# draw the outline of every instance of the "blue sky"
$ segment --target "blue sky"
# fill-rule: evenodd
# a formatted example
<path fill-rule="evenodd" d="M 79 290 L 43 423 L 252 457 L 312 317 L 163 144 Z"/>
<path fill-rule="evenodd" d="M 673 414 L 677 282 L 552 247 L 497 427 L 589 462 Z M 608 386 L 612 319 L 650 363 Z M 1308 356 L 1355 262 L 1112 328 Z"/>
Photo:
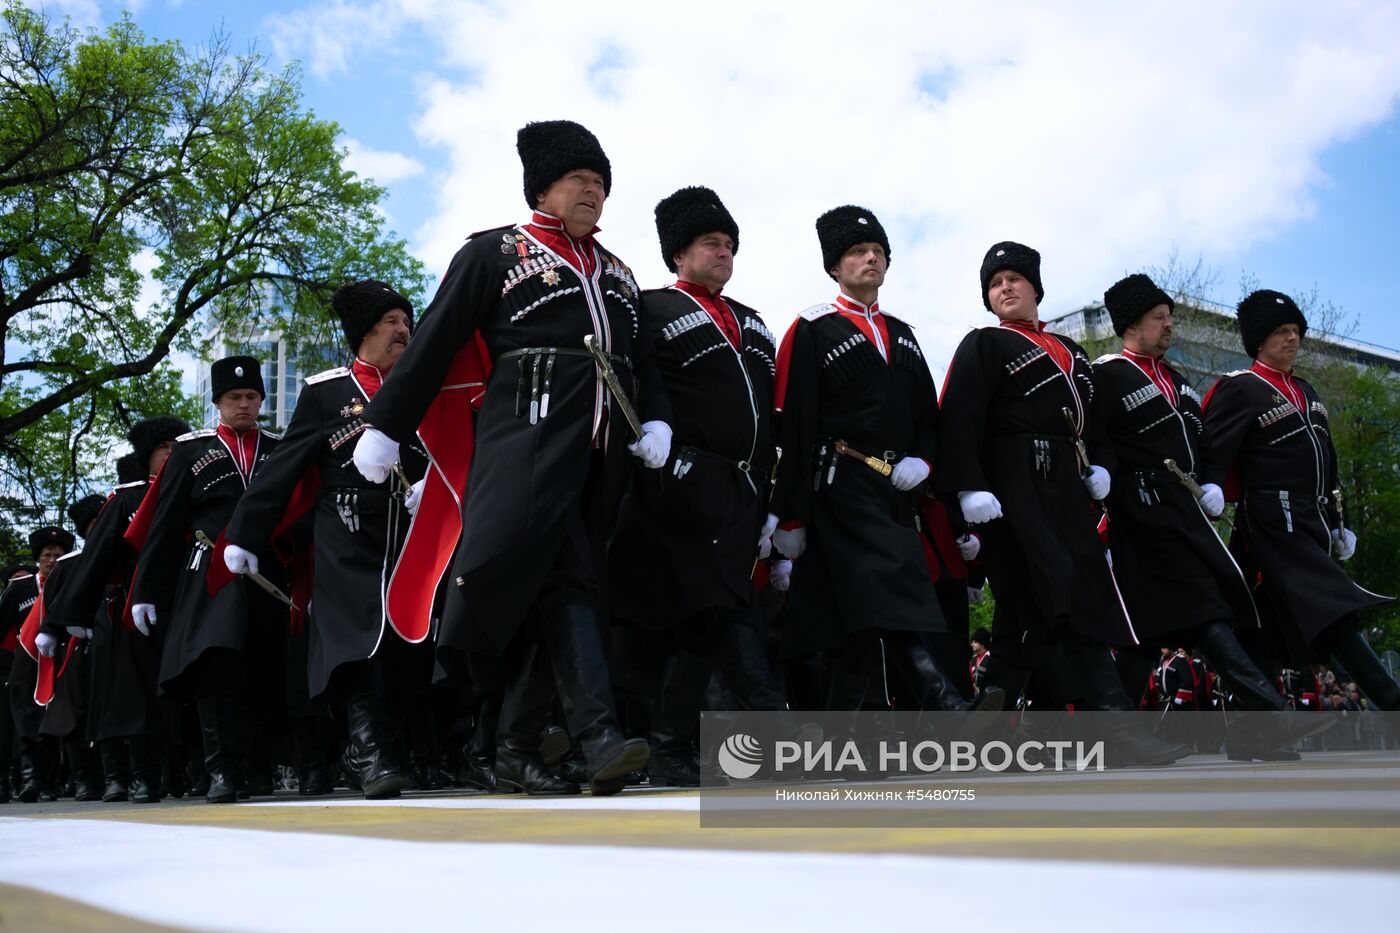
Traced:
<path fill-rule="evenodd" d="M 528 120 L 571 116 L 594 128 L 613 160 L 615 181 L 601 238 L 633 265 L 645 286 L 667 283 L 651 220 L 651 204 L 681 184 L 715 186 L 740 223 L 742 247 L 731 292 L 757 306 L 780 331 L 800 308 L 831 298 L 811 224 L 822 209 L 849 201 L 872 207 L 890 231 L 894 254 L 883 306 L 915 323 L 935 365 L 947 359 L 962 332 L 987 320 L 976 289 L 976 266 L 992 241 L 1017 238 L 1042 250 L 1046 319 L 1094 301 L 1119 275 L 1164 264 L 1173 251 L 1189 263 L 1199 256 L 1217 275 L 1208 298 L 1234 304 L 1242 274 L 1289 293 L 1317 292 L 1358 319 L 1354 338 L 1400 348 L 1400 314 L 1392 311 L 1400 186 L 1400 12 L 1383 4 L 1239 3 L 1225 17 L 1216 5 L 1185 3 L 1160 11 L 1089 2 L 1065 6 L 1008 1 L 990 22 L 979 4 L 890 3 L 865 14 L 848 4 L 715 3 L 700 9 L 624 0 L 581 8 L 522 0 L 505 6 L 437 0 L 333 0 L 308 3 L 67 0 L 46 5 L 86 26 L 109 22 L 128 8 L 148 35 L 196 44 L 222 23 L 238 49 L 253 41 L 277 65 L 302 60 L 307 106 L 343 127 L 353 166 L 387 186 L 386 216 L 435 275 L 468 232 L 523 217 L 513 131 Z"/>

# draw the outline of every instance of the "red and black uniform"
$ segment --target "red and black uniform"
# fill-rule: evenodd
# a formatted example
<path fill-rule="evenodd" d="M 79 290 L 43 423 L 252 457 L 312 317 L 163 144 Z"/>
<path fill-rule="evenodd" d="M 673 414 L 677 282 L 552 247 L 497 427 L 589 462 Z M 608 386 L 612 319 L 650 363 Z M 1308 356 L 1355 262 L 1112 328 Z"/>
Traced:
<path fill-rule="evenodd" d="M 937 491 L 951 497 L 965 491 L 989 491 L 1000 501 L 1003 517 L 975 527 L 982 541 L 982 557 L 997 603 L 989 680 L 1016 697 L 1040 658 L 1037 642 L 1052 632 L 1061 639 L 1072 633 L 1078 647 L 1096 651 L 1092 663 L 1108 662 L 1106 644 L 1134 644 L 1138 640 L 1121 600 L 1097 533 L 1095 510 L 1083 483 L 1074 440 L 1082 436 L 1093 464 L 1103 460 L 1102 404 L 1095 393 L 1092 367 L 1084 350 L 1070 339 L 1035 326 L 1010 322 L 974 330 L 961 341 L 949 369 L 941 401 L 940 457 L 934 474 Z"/>
<path fill-rule="evenodd" d="M 1283 640 L 1266 653 L 1293 659 L 1298 667 L 1310 662 L 1322 636 L 1341 623 L 1350 626 L 1360 609 L 1392 602 L 1393 598 L 1370 592 L 1354 583 L 1331 557 L 1331 530 L 1342 526 L 1333 491 L 1338 488 L 1337 461 L 1326 408 L 1310 383 L 1256 361 L 1250 369 L 1225 374 L 1204 399 L 1205 420 L 1219 458 L 1231 469 L 1227 496 L 1239 500 L 1231 549 L 1249 579 L 1256 581 L 1255 597 L 1268 628 Z"/>
<path fill-rule="evenodd" d="M 132 604 L 148 603 L 157 606 L 157 626 L 166 629 L 159 680 L 162 691 L 178 695 L 196 695 L 212 690 L 219 693 L 236 693 L 244 676 L 225 669 L 214 679 L 194 666 L 212 648 L 241 654 L 258 693 L 280 702 L 288 615 L 285 607 L 247 580 L 235 580 L 211 597 L 207 580 L 213 549 L 195 540 L 194 531 L 202 531 L 212 543 L 219 538 L 251 480 L 267 461 L 279 441 L 279 435 L 253 428 L 240 435 L 222 423 L 218 428 L 195 431 L 177 438 L 168 460 L 147 494 L 156 497 L 149 533 L 139 555 L 133 585 Z M 258 540 L 251 549 L 257 553 L 264 575 L 286 589 L 268 542 Z"/>
<path fill-rule="evenodd" d="M 387 639 L 399 637 L 390 630 L 385 610 L 387 589 L 410 521 L 398 479 L 372 485 L 353 465 L 352 452 L 365 427 L 364 413 L 384 379 L 378 368 L 356 358 L 349 367 L 335 368 L 306 378 L 290 423 L 278 444 L 276 456 L 261 467 L 236 505 L 225 536 L 229 542 L 250 550 L 274 537 L 300 484 L 314 499 L 314 567 L 305 670 L 296 673 L 312 700 L 322 697 L 338 667 L 377 655 Z M 427 455 L 415 437 L 400 447 L 400 461 L 407 479 L 416 483 L 427 470 Z"/>
<path fill-rule="evenodd" d="M 39 736 L 45 709 L 34 701 L 34 694 L 38 668 L 37 662 L 19 646 L 18 637 L 21 628 L 43 591 L 45 574 L 28 574 L 10 581 L 0 596 L 0 667 L 3 671 L 8 689 L 8 701 L 5 715 L 10 719 L 15 752 L 21 752 Z M 0 749 L 8 763 L 11 749 Z"/>

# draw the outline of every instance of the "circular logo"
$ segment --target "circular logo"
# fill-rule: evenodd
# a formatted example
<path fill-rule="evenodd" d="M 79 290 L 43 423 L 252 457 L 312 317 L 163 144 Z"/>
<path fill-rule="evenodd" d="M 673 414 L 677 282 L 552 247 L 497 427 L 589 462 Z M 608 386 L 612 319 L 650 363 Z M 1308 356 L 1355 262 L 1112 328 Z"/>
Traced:
<path fill-rule="evenodd" d="M 758 740 L 747 734 L 740 733 L 730 736 L 720 747 L 717 757 L 721 768 L 728 777 L 738 780 L 743 780 L 753 777 L 761 767 L 763 759 L 762 748 Z"/>

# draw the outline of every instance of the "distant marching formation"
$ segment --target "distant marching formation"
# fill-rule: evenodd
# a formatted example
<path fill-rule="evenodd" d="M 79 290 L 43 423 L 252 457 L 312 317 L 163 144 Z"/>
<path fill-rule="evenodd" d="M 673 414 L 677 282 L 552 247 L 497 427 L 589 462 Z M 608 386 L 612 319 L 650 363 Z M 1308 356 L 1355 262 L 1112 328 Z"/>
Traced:
<path fill-rule="evenodd" d="M 78 502 L 69 513 L 86 546 L 58 527 L 32 533 L 34 567 L 11 569 L 0 607 L 10 715 L 2 717 L 0 801 L 56 794 L 60 745 L 76 798 L 153 802 L 193 792 L 216 804 L 272 792 L 274 763 L 296 761 L 302 795 L 330 793 L 339 776 L 372 800 L 451 783 L 493 792 L 614 795 L 630 783 L 697 785 L 697 718 L 701 708 L 995 710 L 1032 700 L 1040 707 L 1130 712 L 1160 647 L 1194 647 L 1224 683 L 1235 710 L 1286 711 L 1281 672 L 1336 658 L 1379 710 L 1400 710 L 1400 691 L 1360 633 L 1358 613 L 1391 600 L 1355 585 L 1339 566 L 1358 546 L 1346 520 L 1325 404 L 1292 367 L 1308 323 L 1287 294 L 1256 290 L 1237 307 L 1249 369 L 1225 374 L 1203 400 L 1167 361 L 1174 301 L 1144 274 L 1126 276 L 1103 296 L 1123 349 L 1092 362 L 1076 342 L 1044 330 L 1040 254 L 1014 241 L 992 245 L 979 268 L 982 301 L 996 322 L 970 331 L 956 351 L 940 398 L 913 327 L 877 303 L 892 255 L 886 232 L 872 211 L 847 204 L 816 219 L 822 264 L 838 287 L 831 301 L 807 308 L 778 342 L 758 312 L 724 294 L 739 244 L 739 225 L 711 189 L 684 187 L 655 205 L 656 230 L 674 285 L 641 292 L 628 266 L 594 239 L 613 177 L 599 140 L 576 122 L 531 122 L 517 134 L 529 220 L 470 235 L 421 318 L 391 285 L 367 280 L 341 286 L 332 302 L 353 361 L 307 379 L 285 435 L 257 427 L 264 391 L 258 359 L 234 355 L 211 368 L 218 427 L 201 431 L 166 416 L 136 423 L 114 492 Z M 1188 751 L 1123 718 L 1109 753 L 1113 765 L 1167 765 Z M 1282 724 L 1272 732 L 1226 733 L 1231 759 L 1281 759 L 1310 727 Z M 996 596 L 995 625 L 968 666 L 968 605 L 986 576 Z M 1211 526 L 1230 500 L 1238 503 L 1228 547 Z"/>

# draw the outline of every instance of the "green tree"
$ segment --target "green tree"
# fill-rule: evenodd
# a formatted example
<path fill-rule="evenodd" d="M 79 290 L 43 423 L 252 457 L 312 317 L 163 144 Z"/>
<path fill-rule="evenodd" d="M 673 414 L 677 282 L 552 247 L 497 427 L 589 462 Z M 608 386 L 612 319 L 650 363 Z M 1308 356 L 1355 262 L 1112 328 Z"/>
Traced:
<path fill-rule="evenodd" d="M 326 312 L 333 287 L 346 280 L 371 276 L 388 280 L 410 296 L 420 296 L 425 284 L 421 265 L 385 229 L 374 207 L 384 191 L 343 168 L 337 126 L 301 109 L 298 70 L 269 73 L 258 54 L 231 55 L 227 37 L 216 34 L 207 47 L 191 52 L 174 42 L 149 41 L 127 16 L 100 34 L 83 35 L 11 0 L 6 0 L 0 39 L 0 341 L 0 445 L 13 456 L 18 433 L 113 383 L 152 374 L 174 349 L 201 352 L 201 331 L 244 335 L 271 324 L 300 343 L 336 333 Z M 156 301 L 143 300 L 143 267 L 160 292 Z"/>

